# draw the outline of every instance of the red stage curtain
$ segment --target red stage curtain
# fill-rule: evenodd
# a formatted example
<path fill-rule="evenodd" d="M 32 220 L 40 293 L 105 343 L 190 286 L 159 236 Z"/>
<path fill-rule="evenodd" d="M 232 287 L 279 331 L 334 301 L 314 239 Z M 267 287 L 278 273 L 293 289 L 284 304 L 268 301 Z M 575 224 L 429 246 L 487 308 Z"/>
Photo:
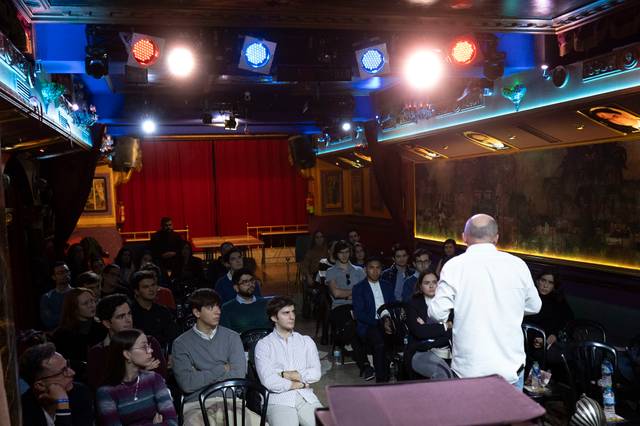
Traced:
<path fill-rule="evenodd" d="M 218 220 L 217 235 L 236 235 L 245 233 L 247 222 L 251 226 L 295 224 L 307 223 L 307 215 L 305 209 L 305 200 L 307 192 L 307 185 L 305 181 L 290 163 L 288 155 L 288 143 L 286 139 L 239 139 L 214 142 L 214 154 L 216 169 L 215 178 L 217 199 L 216 204 L 216 213 Z"/>
<path fill-rule="evenodd" d="M 160 218 L 164 216 L 172 217 L 175 229 L 182 229 L 185 225 L 189 226 L 191 236 L 209 236 L 214 234 L 216 220 L 214 206 L 215 193 L 212 145 L 211 141 L 141 141 L 143 165 L 141 172 L 134 172 L 129 182 L 118 187 L 118 200 L 124 202 L 126 218 L 124 231 L 134 231 L 158 229 Z"/>

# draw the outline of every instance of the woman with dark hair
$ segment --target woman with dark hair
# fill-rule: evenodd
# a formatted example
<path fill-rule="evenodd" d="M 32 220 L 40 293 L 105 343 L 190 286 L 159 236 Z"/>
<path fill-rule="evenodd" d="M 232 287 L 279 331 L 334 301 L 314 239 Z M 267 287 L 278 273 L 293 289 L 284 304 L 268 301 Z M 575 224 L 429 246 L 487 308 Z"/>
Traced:
<path fill-rule="evenodd" d="M 53 332 L 52 339 L 59 353 L 69 360 L 77 375 L 77 380 L 83 381 L 86 374 L 86 364 L 89 348 L 103 340 L 108 332 L 95 318 L 96 310 L 96 299 L 94 293 L 86 288 L 80 287 L 69 290 L 66 294 L 63 302 L 59 327 Z"/>
<path fill-rule="evenodd" d="M 120 267 L 120 277 L 121 281 L 125 286 L 129 286 L 130 279 L 132 274 L 136 272 L 136 268 L 134 263 L 134 259 L 133 252 L 130 248 L 126 247 L 122 247 L 117 254 L 114 263 Z"/>
<path fill-rule="evenodd" d="M 71 275 L 71 282 L 72 286 L 76 286 L 76 279 L 78 275 L 88 270 L 89 270 L 88 264 L 88 260 L 85 254 L 85 252 L 81 244 L 73 244 L 67 249 L 67 254 L 66 263 L 69 268 Z"/>
<path fill-rule="evenodd" d="M 457 247 L 455 239 L 448 239 L 443 242 L 443 255 L 440 259 L 437 265 L 435 272 L 438 276 L 440 275 L 442 268 L 446 262 L 457 255 Z"/>
<path fill-rule="evenodd" d="M 362 244 L 357 242 L 353 246 L 353 254 L 351 262 L 354 266 L 358 266 L 365 269 L 365 264 L 367 256 L 365 248 Z"/>
<path fill-rule="evenodd" d="M 179 261 L 176 264 L 176 269 L 173 273 L 172 279 L 176 282 L 185 283 L 189 283 L 192 288 L 200 288 L 206 286 L 206 282 L 204 272 L 203 261 L 193 255 L 193 249 L 190 243 L 185 241 L 181 248 Z"/>
<path fill-rule="evenodd" d="M 428 311 L 429 305 L 435 294 L 438 282 L 438 276 L 431 270 L 426 270 L 418 276 L 415 292 L 409 302 L 410 307 L 407 311 L 407 324 L 409 331 L 409 343 L 405 352 L 406 365 L 410 365 L 412 370 L 425 377 L 434 379 L 451 377 L 450 369 L 445 359 L 450 359 L 450 353 L 449 349 L 452 325 L 451 319 L 445 323 L 438 323 L 429 318 Z"/>
<path fill-rule="evenodd" d="M 177 425 L 177 417 L 170 394 L 162 377 L 155 372 L 145 370 L 153 361 L 153 350 L 149 344 L 146 336 L 142 331 L 135 329 L 126 329 L 113 335 L 107 353 L 106 376 L 103 386 L 98 389 L 96 394 L 98 416 L 101 424 L 105 426 L 116 425 L 148 425 L 152 424 Z"/>

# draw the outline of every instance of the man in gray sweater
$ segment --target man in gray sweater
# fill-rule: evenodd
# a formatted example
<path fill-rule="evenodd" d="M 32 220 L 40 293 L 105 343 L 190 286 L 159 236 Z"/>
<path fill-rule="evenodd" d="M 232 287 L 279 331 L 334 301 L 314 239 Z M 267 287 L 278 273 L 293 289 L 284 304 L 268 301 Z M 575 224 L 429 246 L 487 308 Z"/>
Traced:
<path fill-rule="evenodd" d="M 239 335 L 235 332 L 219 325 L 220 313 L 220 298 L 214 290 L 206 288 L 202 288 L 195 291 L 189 299 L 193 315 L 198 319 L 193 328 L 180 335 L 174 342 L 172 353 L 174 374 L 178 384 L 185 394 L 185 403 L 183 409 L 185 425 L 194 425 L 203 424 L 198 401 L 198 396 L 201 391 L 211 384 L 233 378 L 245 378 L 247 367 L 242 343 Z M 221 398 L 213 397 L 207 400 L 210 420 L 215 421 L 216 417 L 221 415 Z"/>

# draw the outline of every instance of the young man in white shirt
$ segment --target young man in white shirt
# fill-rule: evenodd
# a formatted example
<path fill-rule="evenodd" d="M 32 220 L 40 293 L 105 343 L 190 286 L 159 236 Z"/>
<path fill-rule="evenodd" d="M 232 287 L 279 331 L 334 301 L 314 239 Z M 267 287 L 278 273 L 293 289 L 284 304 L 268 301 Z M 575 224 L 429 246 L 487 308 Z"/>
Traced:
<path fill-rule="evenodd" d="M 523 335 L 521 325 L 524 315 L 538 313 L 541 308 L 541 301 L 528 268 L 524 261 L 510 254 L 497 250 L 498 228 L 495 219 L 485 214 L 478 214 L 467 220 L 462 237 L 468 247 L 465 253 L 449 260 L 443 267 L 436 294 L 428 309 L 429 316 L 439 322 L 447 320 L 451 308 L 455 313 L 452 332 L 453 338 L 453 356 L 451 368 L 460 377 L 477 377 L 498 374 L 522 390 L 525 358 Z"/>
<path fill-rule="evenodd" d="M 316 382 L 321 378 L 321 367 L 317 349 L 313 340 L 308 336 L 303 336 L 294 331 L 295 323 L 295 309 L 293 300 L 285 297 L 275 297 L 267 303 L 267 314 L 275 326 L 273 332 L 256 343 L 255 354 L 255 362 L 259 378 L 262 384 L 271 392 L 267 412 L 267 420 L 270 425 L 283 426 L 315 426 L 315 409 L 320 408 L 321 404 L 309 385 Z"/>

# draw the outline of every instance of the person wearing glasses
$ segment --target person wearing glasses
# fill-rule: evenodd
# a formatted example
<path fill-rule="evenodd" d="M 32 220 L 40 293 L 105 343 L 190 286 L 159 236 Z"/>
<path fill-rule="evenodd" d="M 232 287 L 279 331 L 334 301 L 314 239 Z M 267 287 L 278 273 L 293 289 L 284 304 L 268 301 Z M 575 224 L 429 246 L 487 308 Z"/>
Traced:
<path fill-rule="evenodd" d="M 430 269 L 431 265 L 431 258 L 430 254 L 426 249 L 418 248 L 413 252 L 413 265 L 415 269 L 414 274 L 406 278 L 403 285 L 402 302 L 409 303 L 415 292 L 419 276 L 426 271 Z"/>
<path fill-rule="evenodd" d="M 256 283 L 256 279 L 253 273 L 247 268 L 241 268 L 233 273 L 232 277 L 233 287 L 237 294 L 235 298 L 223 304 L 221 311 L 220 325 L 228 328 L 240 334 L 251 329 L 264 328 L 271 329 L 272 325 L 266 314 L 267 299 L 255 296 Z"/>
<path fill-rule="evenodd" d="M 96 399 L 98 415 L 101 425 L 107 426 L 116 425 L 135 425 L 150 424 L 177 425 L 177 417 L 171 396 L 162 377 L 158 374 L 147 369 L 154 361 L 152 348 L 149 344 L 147 337 L 141 330 L 135 329 L 121 330 L 112 336 L 107 355 L 107 374 L 103 386 L 97 389 Z"/>
<path fill-rule="evenodd" d="M 63 356 L 57 352 L 54 343 L 44 343 L 33 346 L 25 351 L 20 358 L 20 375 L 30 387 L 21 397 L 22 416 L 23 424 L 31 426 L 81 426 L 94 424 L 93 396 L 87 387 L 79 383 L 74 382 L 75 373 Z"/>

